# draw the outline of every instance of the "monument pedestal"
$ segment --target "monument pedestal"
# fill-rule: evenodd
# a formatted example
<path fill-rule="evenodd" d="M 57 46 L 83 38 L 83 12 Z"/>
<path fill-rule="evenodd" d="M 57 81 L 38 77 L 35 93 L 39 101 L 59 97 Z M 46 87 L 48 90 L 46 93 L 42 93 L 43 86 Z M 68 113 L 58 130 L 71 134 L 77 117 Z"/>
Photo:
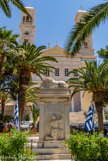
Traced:
<path fill-rule="evenodd" d="M 40 113 L 39 132 L 39 141 L 37 145 L 37 149 L 35 149 L 35 153 L 36 151 L 39 155 L 39 159 L 65 159 L 70 158 L 70 155 L 67 149 L 63 149 L 64 145 L 64 140 L 68 139 L 69 137 L 70 128 L 69 127 L 69 99 L 69 91 L 68 87 L 66 83 L 62 81 L 55 81 L 51 78 L 48 78 L 42 82 L 40 89 L 39 103 L 40 107 Z"/>

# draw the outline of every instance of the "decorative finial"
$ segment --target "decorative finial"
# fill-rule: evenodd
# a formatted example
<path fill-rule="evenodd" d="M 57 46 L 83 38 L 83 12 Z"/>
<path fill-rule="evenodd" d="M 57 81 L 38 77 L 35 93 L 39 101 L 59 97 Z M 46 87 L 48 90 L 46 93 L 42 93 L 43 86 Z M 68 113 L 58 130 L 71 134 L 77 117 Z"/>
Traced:
<path fill-rule="evenodd" d="M 56 46 L 58 46 L 58 41 L 56 41 Z"/>
<path fill-rule="evenodd" d="M 80 6 L 80 9 L 83 10 L 83 6 Z"/>
<path fill-rule="evenodd" d="M 50 48 L 50 43 L 48 43 L 48 48 Z"/>
<path fill-rule="evenodd" d="M 30 1 L 28 0 L 28 7 L 30 7 Z"/>

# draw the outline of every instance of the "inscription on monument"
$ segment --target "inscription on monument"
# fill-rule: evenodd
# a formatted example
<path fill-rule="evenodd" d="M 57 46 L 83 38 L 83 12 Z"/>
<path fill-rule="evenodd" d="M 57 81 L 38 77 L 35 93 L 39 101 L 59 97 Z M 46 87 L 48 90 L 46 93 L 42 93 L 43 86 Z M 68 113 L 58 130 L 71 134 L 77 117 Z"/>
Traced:
<path fill-rule="evenodd" d="M 45 109 L 46 112 L 50 113 L 54 113 L 63 112 L 64 108 L 62 103 L 58 103 L 57 105 L 57 103 L 55 104 L 47 103 Z"/>

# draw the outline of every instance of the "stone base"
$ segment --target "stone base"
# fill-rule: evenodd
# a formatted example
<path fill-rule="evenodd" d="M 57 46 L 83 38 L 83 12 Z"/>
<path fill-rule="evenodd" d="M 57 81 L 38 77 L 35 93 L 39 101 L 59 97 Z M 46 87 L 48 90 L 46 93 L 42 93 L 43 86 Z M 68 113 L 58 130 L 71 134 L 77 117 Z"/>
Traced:
<path fill-rule="evenodd" d="M 42 141 L 44 142 L 39 141 L 37 144 L 37 147 L 40 148 L 60 148 L 64 147 L 64 141 Z"/>
<path fill-rule="evenodd" d="M 40 160 L 45 160 L 43 161 L 48 160 L 61 160 L 61 161 L 65 159 L 68 160 L 66 159 L 71 159 L 71 155 L 69 154 L 40 154 L 39 156 L 38 154 L 36 158 Z"/>
<path fill-rule="evenodd" d="M 62 159 L 60 160 L 65 159 L 70 159 L 71 157 L 70 153 L 69 155 L 69 150 L 67 149 L 62 148 L 64 147 L 64 142 L 62 141 L 45 141 L 43 142 L 38 142 L 37 146 L 39 147 L 33 147 L 32 151 L 35 153 L 37 153 L 37 154 L 36 158 L 40 160 L 44 160 L 55 159 L 53 160 Z"/>
<path fill-rule="evenodd" d="M 60 159 L 71 159 L 71 155 L 69 154 L 69 150 L 68 149 L 58 148 L 34 148 L 33 147 L 32 152 L 37 153 L 37 154 L 36 158 L 40 160 L 44 160 L 55 159 L 53 160 Z"/>

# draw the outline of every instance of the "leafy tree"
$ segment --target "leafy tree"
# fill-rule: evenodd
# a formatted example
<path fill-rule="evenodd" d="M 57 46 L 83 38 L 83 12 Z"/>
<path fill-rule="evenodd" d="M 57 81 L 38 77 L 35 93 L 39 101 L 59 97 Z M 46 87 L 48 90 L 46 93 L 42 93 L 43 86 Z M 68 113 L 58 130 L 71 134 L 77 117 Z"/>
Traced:
<path fill-rule="evenodd" d="M 107 71 L 108 66 L 105 62 L 104 64 L 98 66 L 96 61 L 92 61 L 94 62 L 85 62 L 85 67 L 84 67 L 71 71 L 70 73 L 79 75 L 77 77 L 73 77 L 68 80 L 68 83 L 71 85 L 68 87 L 72 88 L 71 87 L 75 88 L 74 93 L 73 91 L 72 96 L 76 93 L 82 91 L 85 93 L 85 92 L 92 93 L 93 97 L 93 99 L 97 113 L 98 117 L 98 123 L 99 127 L 98 130 L 99 132 L 103 131 L 103 117 L 102 112 L 104 104 L 104 100 L 106 93 L 106 92 L 108 89 L 108 78 L 107 80 L 108 73 L 108 69 Z M 108 96 L 107 99 L 108 101 Z"/>
<path fill-rule="evenodd" d="M 102 48 L 98 51 L 97 52 L 100 58 L 101 58 L 105 61 L 107 61 L 108 59 L 108 47 L 107 45 L 105 49 L 102 49 Z"/>
<path fill-rule="evenodd" d="M 14 71 L 15 69 L 13 65 L 8 63 L 7 58 L 8 57 L 9 57 L 9 53 L 7 57 L 7 55 L 6 55 L 4 63 L 2 67 L 2 72 L 0 86 L 1 84 L 0 88 L 0 92 L 1 108 L 1 114 L 4 114 L 5 106 L 6 102 L 8 102 L 12 100 L 16 100 L 16 95 L 18 92 L 18 81 L 16 77 L 16 75 Z"/>
<path fill-rule="evenodd" d="M 73 56 L 79 51 L 81 46 L 92 31 L 97 27 L 98 27 L 101 22 L 105 22 L 106 19 L 107 21 L 108 15 L 108 2 L 107 2 L 100 4 L 90 9 L 87 13 L 88 14 L 85 14 L 81 21 L 81 22 L 78 23 L 74 26 L 76 27 L 73 27 L 72 31 L 69 36 L 67 40 L 67 42 L 65 48 L 67 51 L 67 55 L 72 57 Z M 69 52 L 70 51 L 72 52 Z"/>
<path fill-rule="evenodd" d="M 6 55 L 8 54 L 10 49 L 14 48 L 17 44 L 16 39 L 18 36 L 17 34 L 12 34 L 12 30 L 6 30 L 6 28 L 0 28 L 0 83 L 1 81 L 2 71 L 3 65 L 5 61 Z"/>
<path fill-rule="evenodd" d="M 12 4 L 21 10 L 25 13 L 29 15 L 25 7 L 24 6 L 24 5 L 21 0 L 0 0 L 0 9 L 1 7 L 7 17 L 11 17 L 11 15 L 12 11 L 11 13 L 10 2 Z"/>
<path fill-rule="evenodd" d="M 12 51 L 14 53 L 13 58 L 13 64 L 15 65 L 18 72 L 19 80 L 19 89 L 18 96 L 19 112 L 20 120 L 24 119 L 23 118 L 24 109 L 25 103 L 25 97 L 28 86 L 31 80 L 31 74 L 33 73 L 40 77 L 42 80 L 42 75 L 45 75 L 45 71 L 47 70 L 52 71 L 53 67 L 47 63 L 49 62 L 47 61 L 52 62 L 50 61 L 57 62 L 57 61 L 54 57 L 48 56 L 42 56 L 42 50 L 45 49 L 45 46 L 41 46 L 37 48 L 34 44 L 31 45 L 25 41 L 24 41 L 23 45 L 21 45 L 16 48 Z"/>

